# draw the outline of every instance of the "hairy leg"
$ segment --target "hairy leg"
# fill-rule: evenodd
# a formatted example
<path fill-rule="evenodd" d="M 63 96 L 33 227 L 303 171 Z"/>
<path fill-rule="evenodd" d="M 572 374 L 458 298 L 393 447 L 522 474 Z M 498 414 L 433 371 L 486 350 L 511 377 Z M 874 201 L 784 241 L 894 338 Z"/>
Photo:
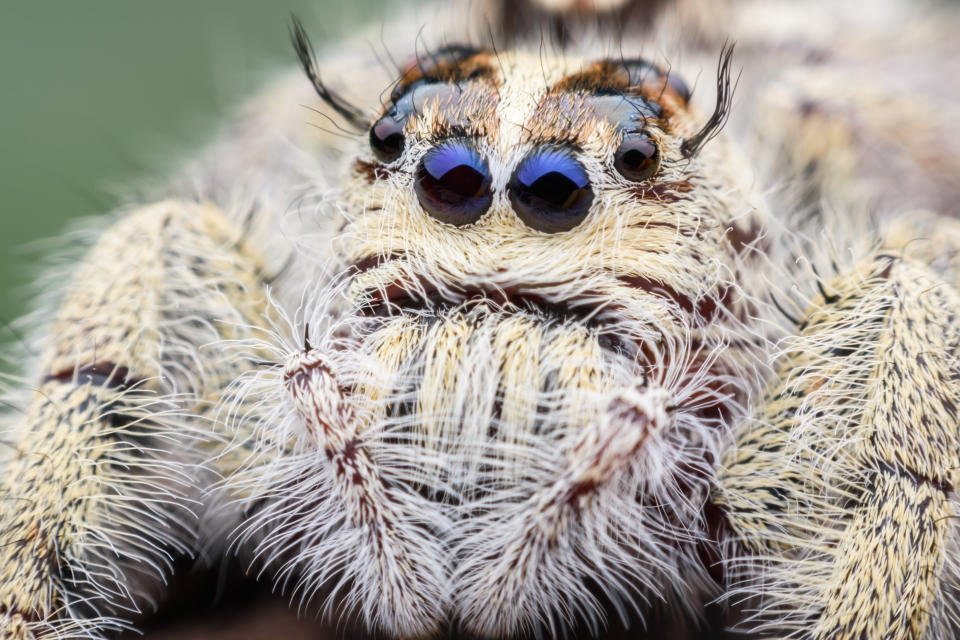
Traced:
<path fill-rule="evenodd" d="M 359 615 L 365 628 L 380 628 L 409 637 L 427 637 L 439 631 L 448 613 L 447 558 L 436 532 L 446 527 L 437 507 L 396 479 L 398 468 L 384 461 L 396 447 L 382 441 L 386 434 L 371 430 L 370 398 L 353 390 L 358 381 L 349 365 L 357 363 L 323 340 L 281 356 L 285 362 L 250 379 L 243 394 L 257 397 L 273 410 L 255 419 L 253 454 L 227 482 L 228 489 L 241 498 L 245 517 L 237 543 L 253 553 L 256 562 L 286 592 L 306 603 L 318 596 L 326 599 L 326 612 L 335 610 L 342 622 L 352 622 L 342 616 Z M 415 462 L 407 461 L 408 473 L 415 473 Z"/>
<path fill-rule="evenodd" d="M 94 635 L 121 625 L 158 595 L 174 554 L 192 554 L 197 544 L 197 517 L 206 478 L 197 465 L 224 435 L 215 433 L 212 410 L 223 387 L 250 363 L 226 356 L 216 342 L 245 337 L 260 321 L 266 301 L 261 261 L 238 227 L 212 206 L 170 200 L 137 210 L 110 226 L 71 274 L 56 315 L 48 329 L 37 377 L 23 393 L 26 406 L 6 436 L 11 450 L 0 478 L 0 637 L 15 639 Z"/>
<path fill-rule="evenodd" d="M 604 595 L 616 604 L 630 593 L 636 578 L 629 566 L 659 549 L 661 558 L 672 555 L 654 539 L 633 540 L 630 517 L 644 509 L 622 485 L 630 486 L 636 468 L 652 469 L 650 450 L 669 426 L 668 394 L 658 387 L 640 391 L 632 390 L 613 395 L 608 406 L 566 443 L 565 466 L 557 470 L 551 482 L 510 508 L 494 509 L 468 523 L 456 552 L 463 558 L 455 575 L 458 606 L 470 622 L 467 630 L 486 637 L 513 636 L 547 625 L 551 635 L 559 634 L 561 629 L 586 622 L 595 625 L 608 602 L 599 603 L 587 584 L 606 585 Z M 583 557 L 587 557 L 592 575 L 583 575 Z M 562 609 L 565 619 L 555 619 L 555 609 Z M 619 526 L 607 524 L 610 518 L 616 518 Z M 619 490 L 628 497 L 620 501 Z M 646 553 L 632 553 L 639 548 Z"/>
<path fill-rule="evenodd" d="M 788 341 L 767 396 L 723 464 L 718 498 L 743 549 L 729 562 L 733 575 L 743 581 L 736 583 L 733 596 L 753 599 L 759 628 L 796 638 L 947 638 L 955 634 L 956 585 L 950 565 L 955 552 L 953 525 L 956 508 L 953 495 L 960 466 L 957 408 L 960 397 L 960 295 L 925 265 L 891 251 L 864 262 L 858 268 L 823 283 L 795 338 Z"/>

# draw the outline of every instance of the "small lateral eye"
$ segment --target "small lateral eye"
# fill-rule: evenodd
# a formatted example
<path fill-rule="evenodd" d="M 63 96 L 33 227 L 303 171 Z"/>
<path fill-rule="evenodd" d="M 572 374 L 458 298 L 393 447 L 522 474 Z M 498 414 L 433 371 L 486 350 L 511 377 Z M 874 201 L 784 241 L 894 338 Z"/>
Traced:
<path fill-rule="evenodd" d="M 465 140 L 450 140 L 442 143 L 427 151 L 419 165 L 415 181 L 415 190 L 422 207 L 433 217 L 442 222 L 456 226 L 468 225 L 480 219 L 492 203 L 491 180 L 490 172 L 486 160 Z"/>
<path fill-rule="evenodd" d="M 403 133 L 403 122 L 387 114 L 375 122 L 370 131 L 370 143 L 372 151 L 379 160 L 389 163 L 395 161 L 402 153 L 405 141 Z"/>
<path fill-rule="evenodd" d="M 564 150 L 548 147 L 534 150 L 523 160 L 515 171 L 509 185 L 509 194 L 514 210 L 524 223 L 532 228 L 543 232 L 552 233 L 570 230 L 579 225 L 588 214 L 593 198 L 593 193 L 584 166 Z"/>
<path fill-rule="evenodd" d="M 614 166 L 621 175 L 628 180 L 638 182 L 648 179 L 656 173 L 660 164 L 660 156 L 658 148 L 647 133 L 625 133 L 621 143 L 614 156 Z"/>

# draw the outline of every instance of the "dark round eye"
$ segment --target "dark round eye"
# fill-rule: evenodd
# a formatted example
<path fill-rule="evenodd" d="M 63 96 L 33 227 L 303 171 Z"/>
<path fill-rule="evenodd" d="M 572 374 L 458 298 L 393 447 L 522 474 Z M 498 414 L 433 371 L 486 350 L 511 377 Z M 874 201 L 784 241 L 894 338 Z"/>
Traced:
<path fill-rule="evenodd" d="M 551 148 L 541 148 L 533 151 L 522 161 L 514 173 L 509 185 L 510 198 L 516 213 L 530 228 L 550 233 L 570 230 L 578 225 L 588 214 L 593 198 L 593 194 L 585 169 L 578 161 L 563 150 Z"/>
<path fill-rule="evenodd" d="M 381 118 L 370 128 L 370 145 L 377 158 L 384 162 L 393 162 L 401 155 L 404 146 L 403 123 L 388 115 Z"/>
<path fill-rule="evenodd" d="M 429 214 L 442 222 L 458 226 L 474 223 L 486 212 L 492 201 L 490 172 L 486 162 L 475 149 L 465 141 L 455 140 L 442 143 L 428 151 L 421 161 L 416 175 L 415 188 L 420 203 Z"/>
<path fill-rule="evenodd" d="M 660 161 L 659 150 L 650 137 L 644 133 L 626 133 L 614 156 L 614 166 L 623 177 L 631 181 L 643 181 L 654 175 L 658 169 Z"/>

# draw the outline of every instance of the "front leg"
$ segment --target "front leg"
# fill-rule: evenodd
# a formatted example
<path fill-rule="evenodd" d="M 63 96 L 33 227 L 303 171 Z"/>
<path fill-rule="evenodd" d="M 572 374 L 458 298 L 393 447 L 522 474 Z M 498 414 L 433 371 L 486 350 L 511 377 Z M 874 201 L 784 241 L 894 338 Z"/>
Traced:
<path fill-rule="evenodd" d="M 597 617 L 603 605 L 588 589 L 589 579 L 610 586 L 611 591 L 629 591 L 629 552 L 623 547 L 633 528 L 630 517 L 643 509 L 629 501 L 637 495 L 622 488 L 636 486 L 636 468 L 651 469 L 656 465 L 650 450 L 659 450 L 656 442 L 671 423 L 668 392 L 657 387 L 641 391 L 632 389 L 613 395 L 607 407 L 570 439 L 565 468 L 559 470 L 547 486 L 539 487 L 517 505 L 494 505 L 488 512 L 466 522 L 455 553 L 461 560 L 454 577 L 459 608 L 469 622 L 468 631 L 483 637 L 513 637 L 544 622 L 553 636 L 561 627 Z M 657 547 L 655 540 L 635 540 L 637 548 Z M 563 621 L 552 618 L 554 608 L 561 608 L 569 619 Z M 622 490 L 629 498 L 620 502 L 616 493 Z M 622 529 L 619 539 L 610 533 Z"/>
<path fill-rule="evenodd" d="M 238 228 L 212 206 L 170 201 L 136 210 L 108 229 L 72 274 L 48 336 L 33 388 L 24 392 L 26 408 L 7 436 L 12 450 L 0 478 L 0 639 L 95 637 L 119 627 L 159 595 L 173 556 L 193 553 L 197 543 L 197 514 L 204 476 L 198 470 L 203 444 L 216 439 L 209 416 L 223 386 L 249 363 L 225 356 L 220 348 L 203 346 L 225 339 L 242 337 L 260 322 L 266 301 L 261 262 Z"/>
<path fill-rule="evenodd" d="M 513 637 L 537 630 L 553 637 L 570 628 L 592 635 L 628 633 L 627 637 L 701 637 L 715 612 L 703 606 L 717 594 L 700 554 L 709 538 L 702 509 L 711 476 L 707 467 L 723 431 L 720 415 L 736 405 L 717 363 L 703 352 L 683 344 L 650 348 L 650 358 L 637 360 L 633 379 L 592 389 L 588 375 L 575 392 L 566 392 L 563 406 L 549 406 L 547 413 L 562 417 L 563 424 L 554 441 L 557 455 L 544 446 L 528 464 L 531 468 L 522 491 L 494 493 L 472 505 L 468 516 L 460 520 L 453 552 L 458 561 L 452 580 L 463 631 L 479 637 Z"/>
<path fill-rule="evenodd" d="M 276 401 L 277 410 L 255 415 L 252 442 L 256 443 L 254 452 L 226 478 L 226 486 L 242 506 L 245 516 L 236 544 L 251 553 L 277 586 L 306 603 L 319 594 L 326 597 L 325 610 L 342 604 L 341 623 L 358 614 L 364 626 L 409 638 L 436 636 L 449 613 L 446 552 L 438 534 L 448 528 L 439 508 L 395 478 L 399 466 L 383 438 L 390 438 L 375 423 L 368 396 L 351 389 L 358 379 L 350 353 L 329 345 L 334 339 L 281 355 L 285 364 L 248 375 L 241 396 L 256 398 L 252 403 Z M 401 477 L 415 474 L 408 464 Z M 240 429 L 252 415 L 238 421 Z"/>
<path fill-rule="evenodd" d="M 751 559 L 732 558 L 730 567 L 741 581 L 736 596 L 754 599 L 758 629 L 781 636 L 824 639 L 938 638 L 955 637 L 956 583 L 949 566 L 955 550 L 954 491 L 960 471 L 957 406 L 960 401 L 960 295 L 923 265 L 892 253 L 871 258 L 857 269 L 826 283 L 777 368 L 777 378 L 753 422 L 747 424 L 721 472 L 718 500 L 726 509 L 733 529 Z"/>

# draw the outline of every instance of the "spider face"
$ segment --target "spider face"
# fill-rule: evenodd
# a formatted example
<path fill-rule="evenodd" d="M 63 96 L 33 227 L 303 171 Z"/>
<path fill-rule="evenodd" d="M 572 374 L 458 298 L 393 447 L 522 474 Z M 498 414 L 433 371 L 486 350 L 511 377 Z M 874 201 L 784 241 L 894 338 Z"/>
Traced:
<path fill-rule="evenodd" d="M 701 574 L 690 543 L 697 528 L 718 442 L 743 393 L 726 382 L 748 346 L 729 344 L 738 333 L 746 302 L 734 284 L 742 260 L 731 231 L 757 223 L 740 186 L 738 158 L 722 140 L 693 155 L 689 146 L 701 132 L 684 83 L 648 61 L 543 60 L 524 53 L 502 55 L 451 47 L 408 71 L 397 84 L 383 113 L 370 125 L 370 146 L 353 164 L 352 184 L 346 189 L 349 220 L 338 241 L 349 270 L 352 312 L 365 323 L 357 347 L 373 360 L 378 382 L 359 386 L 374 432 L 382 433 L 402 471 L 392 479 L 421 495 L 447 524 L 437 535 L 451 552 L 447 567 L 451 580 L 474 583 L 449 610 L 469 631 L 510 635 L 556 616 L 560 600 L 590 617 L 605 598 L 616 600 L 667 587 L 669 573 Z M 671 407 L 670 427 L 638 448 L 649 450 L 621 468 L 612 463 L 546 501 L 559 512 L 580 511 L 580 522 L 543 534 L 551 539 L 618 548 L 604 558 L 633 555 L 649 559 L 629 568 L 601 559 L 602 568 L 563 556 L 531 585 L 573 584 L 549 605 L 502 603 L 493 621 L 479 615 L 482 576 L 493 576 L 496 555 L 483 540 L 483 527 L 521 528 L 514 516 L 583 452 L 583 438 L 603 414 L 625 410 L 620 392 L 639 387 L 665 392 L 661 408 Z M 584 516 L 595 504 L 635 513 L 642 530 L 633 538 L 587 532 L 607 521 Z M 590 592 L 590 582 L 603 584 L 604 598 Z"/>
<path fill-rule="evenodd" d="M 396 84 L 386 109 L 370 128 L 370 149 L 356 161 L 348 197 L 352 221 L 341 238 L 345 260 L 357 268 L 351 292 L 358 307 L 376 315 L 418 313 L 483 298 L 505 307 L 531 306 L 598 320 L 617 315 L 645 322 L 684 322 L 695 328 L 710 325 L 729 294 L 721 286 L 735 268 L 736 250 L 729 231 L 750 225 L 752 212 L 743 199 L 719 191 L 741 189 L 736 171 L 740 159 L 722 141 L 693 158 L 686 149 L 699 127 L 688 107 L 689 92 L 681 80 L 644 60 L 595 62 L 565 59 L 547 62 L 522 54 L 500 55 L 453 46 L 410 69 Z"/>
<path fill-rule="evenodd" d="M 591 63 L 567 58 L 548 62 L 520 53 L 499 56 L 463 47 L 450 47 L 411 67 L 397 83 L 383 114 L 370 126 L 370 149 L 355 162 L 352 184 L 347 190 L 351 221 L 340 238 L 345 261 L 356 268 L 350 292 L 359 313 L 400 322 L 445 319 L 483 305 L 501 317 L 527 318 L 535 324 L 586 332 L 605 358 L 637 359 L 642 346 L 662 342 L 662 334 L 687 335 L 687 330 L 704 331 L 728 321 L 733 295 L 728 286 L 738 267 L 739 249 L 731 232 L 758 224 L 738 184 L 738 157 L 722 140 L 693 158 L 686 150 L 699 124 L 688 108 L 689 92 L 682 80 L 645 60 L 610 60 Z"/>
<path fill-rule="evenodd" d="M 539 32 L 603 52 L 617 40 L 590 41 L 604 21 L 624 26 L 619 49 L 673 51 L 686 63 L 722 49 L 713 114 L 699 116 L 680 76 L 641 58 L 586 60 L 544 52 L 494 52 L 447 46 L 408 68 L 376 114 L 347 102 L 325 85 L 303 27 L 291 25 L 295 52 L 322 103 L 310 110 L 363 131 L 361 146 L 344 156 L 335 132 L 303 125 L 304 82 L 281 81 L 170 187 L 170 198 L 120 213 L 69 273 L 48 326 L 19 355 L 29 373 L 5 394 L 0 513 L 0 639 L 103 638 L 141 624 L 130 616 L 163 595 L 180 555 L 231 564 L 323 615 L 323 637 L 474 640 L 772 637 L 817 639 L 957 638 L 960 352 L 955 90 L 943 81 L 956 48 L 929 45 L 956 41 L 957 15 L 942 9 L 921 20 L 915 3 L 853 3 L 649 2 L 522 0 L 502 3 L 501 36 L 521 47 Z M 758 178 L 719 132 L 731 104 L 728 38 L 746 44 L 744 124 Z M 359 69 L 350 92 L 368 106 L 383 83 L 338 45 L 328 69 Z M 335 216 L 286 229 L 294 208 L 320 194 Z M 880 203 L 910 203 L 910 214 L 895 218 L 873 208 Z M 454 4 L 448 25 L 478 24 Z M 950 202 L 927 214 L 916 206 Z"/>

